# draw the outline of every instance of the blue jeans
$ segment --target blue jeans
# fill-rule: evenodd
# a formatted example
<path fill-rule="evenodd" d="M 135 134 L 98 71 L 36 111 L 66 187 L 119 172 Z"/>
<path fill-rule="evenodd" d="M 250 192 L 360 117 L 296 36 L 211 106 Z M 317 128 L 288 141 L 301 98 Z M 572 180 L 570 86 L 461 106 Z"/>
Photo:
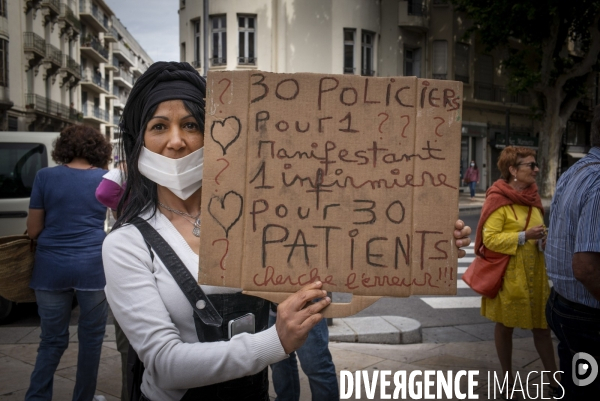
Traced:
<path fill-rule="evenodd" d="M 64 351 L 68 348 L 69 336 L 69 325 L 73 296 L 76 295 L 80 308 L 80 316 L 78 326 L 78 333 L 79 345 L 76 380 L 73 396 L 73 401 L 92 401 L 95 392 L 101 351 L 105 330 L 108 310 L 108 306 L 104 291 L 77 291 L 73 290 L 59 291 L 51 291 L 35 290 L 39 313 L 41 320 L 41 340 L 34 370 L 31 376 L 30 385 L 25 397 L 25 401 L 34 400 L 51 400 L 53 389 L 53 377 Z"/>
<path fill-rule="evenodd" d="M 339 391 L 336 373 L 331 354 L 328 348 L 329 336 L 326 320 L 324 318 L 311 330 L 305 343 L 297 351 L 290 354 L 289 358 L 271 365 L 273 385 L 277 396 L 276 401 L 298 401 L 300 397 L 300 389 L 299 376 L 296 355 L 300 361 L 301 366 L 309 381 L 313 401 L 339 401 Z M 269 318 L 269 326 L 273 326 L 277 319 L 272 313 Z"/>
<path fill-rule="evenodd" d="M 475 191 L 477 182 L 475 181 L 473 181 L 468 184 L 470 189 L 470 195 L 472 199 L 475 195 Z"/>
<path fill-rule="evenodd" d="M 565 396 L 562 401 L 577 400 L 588 400 L 597 399 L 600 389 L 600 375 L 590 384 L 586 386 L 578 386 L 573 383 L 572 360 L 574 355 L 579 352 L 589 353 L 600 365 L 600 310 L 571 302 L 560 297 L 553 288 L 546 306 L 546 320 L 558 339 L 559 370 L 563 371 L 561 378 L 561 384 L 565 389 Z"/>

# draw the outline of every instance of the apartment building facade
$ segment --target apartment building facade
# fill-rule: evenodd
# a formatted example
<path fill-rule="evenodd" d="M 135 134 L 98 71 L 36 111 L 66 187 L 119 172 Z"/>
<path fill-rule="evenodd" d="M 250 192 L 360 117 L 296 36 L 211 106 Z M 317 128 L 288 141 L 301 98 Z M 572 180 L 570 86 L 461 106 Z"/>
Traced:
<path fill-rule="evenodd" d="M 500 63 L 503 55 L 498 52 L 488 53 L 475 37 L 463 38 L 470 22 L 445 0 L 256 0 L 251 2 L 235 0 L 179 0 L 180 59 L 190 63 L 203 75 L 208 70 L 254 69 L 285 73 L 306 72 L 379 76 L 416 76 L 424 78 L 457 80 L 463 82 L 464 111 L 461 144 L 461 175 L 474 159 L 481 170 L 480 190 L 485 190 L 499 175 L 496 165 L 498 155 L 505 146 L 508 126 L 511 144 L 537 148 L 539 133 L 535 131 L 530 99 L 527 94 L 511 95 L 506 88 L 506 79 L 501 73 Z M 563 163 L 566 167 L 585 154 L 593 104 L 597 104 L 597 96 L 591 94 L 582 103 L 566 129 Z M 204 1 L 208 1 L 208 66 L 204 61 Z"/>
<path fill-rule="evenodd" d="M 118 121 L 130 90 L 134 82 L 148 67 L 153 61 L 122 24 L 103 0 L 0 0 L 0 106 L 0 130 L 11 131 L 59 131 L 67 125 L 82 122 L 96 127 L 112 141 L 118 140 Z"/>

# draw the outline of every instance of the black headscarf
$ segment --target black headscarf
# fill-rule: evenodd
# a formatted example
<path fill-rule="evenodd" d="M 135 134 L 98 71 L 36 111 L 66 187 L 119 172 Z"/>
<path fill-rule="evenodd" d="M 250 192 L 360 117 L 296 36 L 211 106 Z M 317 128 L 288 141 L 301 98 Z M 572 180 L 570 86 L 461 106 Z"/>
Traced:
<path fill-rule="evenodd" d="M 155 62 L 149 68 L 136 82 L 128 98 L 120 124 L 121 131 L 126 143 L 135 143 L 138 136 L 143 134 L 145 122 L 149 119 L 148 113 L 161 102 L 174 99 L 190 101 L 199 105 L 201 109 L 205 110 L 206 81 L 190 64 L 177 62 Z M 204 121 L 198 121 L 202 126 Z"/>

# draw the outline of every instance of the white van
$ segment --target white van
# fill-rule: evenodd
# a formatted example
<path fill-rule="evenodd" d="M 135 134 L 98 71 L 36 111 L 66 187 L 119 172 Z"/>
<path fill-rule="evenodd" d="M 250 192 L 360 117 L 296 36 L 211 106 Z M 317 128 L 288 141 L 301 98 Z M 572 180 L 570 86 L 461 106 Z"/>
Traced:
<path fill-rule="evenodd" d="M 53 143 L 60 134 L 56 132 L 0 132 L 0 236 L 24 234 L 26 227 L 26 220 L 28 213 L 30 195 L 36 173 L 42 168 L 57 165 L 50 156 L 53 148 Z"/>
<path fill-rule="evenodd" d="M 59 132 L 0 132 L 0 236 L 17 235 L 25 233 L 31 191 L 36 174 L 41 168 L 55 166 L 56 164 L 51 157 L 54 141 L 59 136 Z M 0 322 L 9 315 L 14 306 L 12 302 L 0 297 Z"/>

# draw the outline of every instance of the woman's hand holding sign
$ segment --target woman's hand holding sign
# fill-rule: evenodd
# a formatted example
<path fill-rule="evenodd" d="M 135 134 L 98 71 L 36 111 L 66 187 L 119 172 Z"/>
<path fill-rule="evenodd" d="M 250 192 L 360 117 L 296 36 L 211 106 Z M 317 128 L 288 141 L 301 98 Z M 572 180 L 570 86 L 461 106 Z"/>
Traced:
<path fill-rule="evenodd" d="M 306 285 L 288 298 L 277 307 L 277 316 L 276 327 L 278 335 L 285 353 L 289 354 L 302 346 L 308 336 L 309 331 L 321 320 L 323 316 L 320 312 L 331 303 L 331 299 L 327 296 L 327 292 L 321 289 L 323 284 L 319 281 Z M 321 298 L 319 302 L 313 302 L 314 300 Z"/>

